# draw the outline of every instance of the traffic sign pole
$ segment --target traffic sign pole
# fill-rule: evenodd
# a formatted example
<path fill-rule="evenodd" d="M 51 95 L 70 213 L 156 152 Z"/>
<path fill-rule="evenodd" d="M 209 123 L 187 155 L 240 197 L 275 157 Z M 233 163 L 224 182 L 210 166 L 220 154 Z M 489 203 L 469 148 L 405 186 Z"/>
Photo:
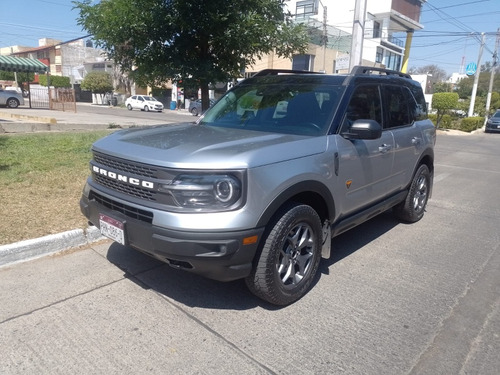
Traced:
<path fill-rule="evenodd" d="M 477 65 L 477 70 L 476 70 L 471 99 L 471 100 L 468 113 L 468 117 L 472 117 L 474 112 L 474 108 L 479 78 L 480 72 L 481 71 L 480 67 L 481 59 L 485 42 L 485 34 L 483 31 L 482 36 Z"/>

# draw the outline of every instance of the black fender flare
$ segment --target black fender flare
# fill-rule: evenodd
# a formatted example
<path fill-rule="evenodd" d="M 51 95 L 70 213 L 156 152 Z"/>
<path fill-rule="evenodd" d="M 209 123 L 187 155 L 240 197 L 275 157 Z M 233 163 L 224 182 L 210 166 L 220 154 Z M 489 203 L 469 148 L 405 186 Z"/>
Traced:
<path fill-rule="evenodd" d="M 262 214 L 258 220 L 257 227 L 266 226 L 271 219 L 281 206 L 287 202 L 292 200 L 308 204 L 317 210 L 317 212 L 320 207 L 322 212 L 318 212 L 322 220 L 327 219 L 331 220 L 334 216 L 335 210 L 334 200 L 329 188 L 319 181 L 311 180 L 305 180 L 289 187 L 278 195 L 271 203 Z"/>

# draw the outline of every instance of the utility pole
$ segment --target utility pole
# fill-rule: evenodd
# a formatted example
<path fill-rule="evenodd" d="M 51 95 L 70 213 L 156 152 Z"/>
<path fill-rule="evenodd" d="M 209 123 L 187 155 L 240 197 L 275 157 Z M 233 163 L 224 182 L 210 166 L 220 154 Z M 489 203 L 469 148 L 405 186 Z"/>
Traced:
<path fill-rule="evenodd" d="M 492 92 L 493 85 L 495 73 L 497 68 L 497 55 L 498 49 L 500 42 L 500 28 L 498 28 L 497 31 L 497 36 L 495 45 L 495 49 L 493 55 L 493 60 L 490 75 L 490 79 L 488 92 L 486 102 L 485 120 L 484 125 L 487 121 L 490 108 Z"/>
<path fill-rule="evenodd" d="M 472 117 L 474 112 L 474 108 L 479 78 L 480 72 L 480 67 L 481 59 L 485 42 L 485 34 L 484 32 L 480 35 L 482 35 L 481 42 L 477 64 L 477 68 L 474 81 L 470 104 L 468 113 L 468 117 Z"/>
<path fill-rule="evenodd" d="M 354 14 L 353 26 L 352 39 L 351 49 L 349 63 L 349 72 L 351 72 L 354 66 L 358 65 L 362 65 L 362 54 L 364 37 L 364 33 L 366 13 L 366 4 L 367 0 L 356 0 Z"/>
<path fill-rule="evenodd" d="M 402 74 L 407 72 L 409 57 L 412 40 L 414 31 L 413 29 L 407 31 L 407 35 L 406 39 L 405 48 L 403 59 L 403 62 L 401 70 Z"/>

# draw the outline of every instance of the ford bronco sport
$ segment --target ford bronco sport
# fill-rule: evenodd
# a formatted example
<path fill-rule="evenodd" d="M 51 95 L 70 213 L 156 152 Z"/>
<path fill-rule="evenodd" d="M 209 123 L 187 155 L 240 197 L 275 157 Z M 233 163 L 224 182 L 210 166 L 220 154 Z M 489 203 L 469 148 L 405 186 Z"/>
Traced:
<path fill-rule="evenodd" d="M 427 117 L 426 105 L 421 87 L 406 74 L 377 68 L 356 67 L 350 75 L 329 75 L 305 72 L 265 70 L 240 83 L 228 92 L 195 123 L 129 129 L 116 132 L 96 142 L 92 147 L 91 174 L 86 183 L 80 203 L 81 211 L 107 237 L 157 258 L 174 267 L 222 281 L 244 278 L 249 289 L 257 296 L 274 304 L 287 305 L 301 298 L 310 288 L 322 256 L 329 257 L 333 237 L 389 209 L 404 222 L 415 222 L 422 218 L 433 185 L 435 127 Z"/>

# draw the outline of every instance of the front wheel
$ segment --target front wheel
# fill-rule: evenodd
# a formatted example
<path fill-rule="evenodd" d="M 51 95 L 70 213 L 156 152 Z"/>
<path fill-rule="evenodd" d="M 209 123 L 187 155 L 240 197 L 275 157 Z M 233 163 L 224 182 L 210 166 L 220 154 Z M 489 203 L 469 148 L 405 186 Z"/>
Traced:
<path fill-rule="evenodd" d="M 144 111 L 149 112 L 150 108 L 149 110 L 149 106 L 146 105 L 144 108 Z"/>
<path fill-rule="evenodd" d="M 253 294 L 275 305 L 287 305 L 296 301 L 306 294 L 312 283 L 318 268 L 321 256 L 322 230 L 320 218 L 314 209 L 306 205 L 294 203 L 286 206 L 277 213 L 274 219 L 270 222 L 261 252 L 251 273 L 245 280 L 246 284 Z"/>
<path fill-rule="evenodd" d="M 429 196 L 431 179 L 429 169 L 424 163 L 417 170 L 412 180 L 408 194 L 405 200 L 393 208 L 393 212 L 397 218 L 403 221 L 411 223 L 418 221 L 423 217 Z"/>
<path fill-rule="evenodd" d="M 7 107 L 12 108 L 16 108 L 18 107 L 20 103 L 19 102 L 16 98 L 9 98 L 7 101 Z"/>

